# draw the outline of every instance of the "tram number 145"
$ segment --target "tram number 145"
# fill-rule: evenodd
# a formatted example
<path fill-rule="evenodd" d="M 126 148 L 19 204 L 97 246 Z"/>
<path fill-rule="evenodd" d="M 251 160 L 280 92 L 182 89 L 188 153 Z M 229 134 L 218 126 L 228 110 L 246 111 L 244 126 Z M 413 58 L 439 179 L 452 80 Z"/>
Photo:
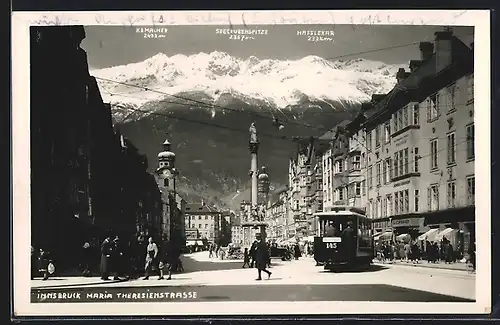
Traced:
<path fill-rule="evenodd" d="M 326 243 L 326 248 L 331 249 L 336 249 L 337 247 L 337 243 Z"/>

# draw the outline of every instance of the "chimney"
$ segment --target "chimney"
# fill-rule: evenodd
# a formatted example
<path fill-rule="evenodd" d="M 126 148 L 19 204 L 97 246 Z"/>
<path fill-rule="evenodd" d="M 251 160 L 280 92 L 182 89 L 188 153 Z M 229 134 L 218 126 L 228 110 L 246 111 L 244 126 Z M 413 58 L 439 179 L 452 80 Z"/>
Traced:
<path fill-rule="evenodd" d="M 434 44 L 430 42 L 421 42 L 419 48 L 421 52 L 421 61 L 425 61 L 427 60 L 433 55 L 434 51 Z"/>
<path fill-rule="evenodd" d="M 421 60 L 411 60 L 409 63 L 410 74 L 411 73 L 412 73 L 416 70 L 421 66 L 422 62 Z"/>
<path fill-rule="evenodd" d="M 399 68 L 399 69 L 396 75 L 397 82 L 399 83 L 405 79 L 406 77 L 406 73 L 404 68 Z"/>
<path fill-rule="evenodd" d="M 384 94 L 372 94 L 372 97 L 371 102 L 375 105 L 381 101 L 386 95 Z"/>
<path fill-rule="evenodd" d="M 447 30 L 435 32 L 436 62 L 436 73 L 438 73 L 451 64 L 453 60 L 452 55 L 452 41 L 454 37 L 452 31 L 448 29 Z"/>

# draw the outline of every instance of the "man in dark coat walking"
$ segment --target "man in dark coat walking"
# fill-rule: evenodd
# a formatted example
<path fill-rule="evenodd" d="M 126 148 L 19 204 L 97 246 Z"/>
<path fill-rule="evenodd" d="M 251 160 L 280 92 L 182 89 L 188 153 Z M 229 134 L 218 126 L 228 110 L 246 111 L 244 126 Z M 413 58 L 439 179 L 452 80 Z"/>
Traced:
<path fill-rule="evenodd" d="M 255 255 L 255 261 L 256 267 L 258 270 L 258 278 L 255 280 L 262 280 L 261 275 L 262 270 L 263 272 L 267 273 L 269 279 L 272 273 L 270 271 L 266 270 L 267 263 L 269 258 L 269 251 L 267 246 L 266 243 L 259 239 L 256 244 Z"/>
<path fill-rule="evenodd" d="M 255 265 L 256 256 L 257 242 L 257 241 L 254 241 L 251 246 L 250 249 L 250 255 L 251 259 L 250 266 L 252 269 Z"/>

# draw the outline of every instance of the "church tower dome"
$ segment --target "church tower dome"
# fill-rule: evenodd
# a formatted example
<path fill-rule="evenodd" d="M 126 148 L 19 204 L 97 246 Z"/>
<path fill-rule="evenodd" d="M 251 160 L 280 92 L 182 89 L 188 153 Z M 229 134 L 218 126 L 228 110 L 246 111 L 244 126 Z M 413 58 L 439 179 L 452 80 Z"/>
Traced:
<path fill-rule="evenodd" d="M 176 157 L 175 153 L 171 151 L 171 145 L 170 140 L 166 139 L 163 144 L 163 151 L 158 154 L 159 168 L 163 168 L 164 167 L 169 168 L 173 168 L 175 165 L 175 157 Z"/>

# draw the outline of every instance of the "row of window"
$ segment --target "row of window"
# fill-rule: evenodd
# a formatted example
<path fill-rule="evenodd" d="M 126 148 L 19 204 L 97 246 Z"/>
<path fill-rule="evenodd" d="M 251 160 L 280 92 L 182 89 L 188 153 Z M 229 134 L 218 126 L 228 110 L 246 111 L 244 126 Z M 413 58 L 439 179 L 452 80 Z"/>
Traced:
<path fill-rule="evenodd" d="M 412 209 L 410 209 L 410 191 L 406 189 L 385 196 L 385 198 L 378 197 L 374 200 L 369 200 L 368 209 L 373 218 L 388 217 L 394 215 L 406 214 L 412 212 L 421 212 L 421 195 L 420 190 L 416 189 L 412 192 L 414 197 Z M 428 211 L 436 211 L 440 209 L 440 203 L 439 184 L 435 184 L 428 187 L 427 194 Z M 452 208 L 456 207 L 458 198 L 456 181 L 449 181 L 446 185 L 446 208 Z M 475 205 L 475 176 L 471 176 L 466 179 L 467 194 L 466 192 L 466 205 Z"/>
<path fill-rule="evenodd" d="M 212 225 L 206 224 L 194 224 L 190 225 L 192 228 L 197 229 L 205 229 L 214 228 L 214 227 L 213 223 Z"/>
<path fill-rule="evenodd" d="M 474 144 L 475 136 L 475 128 L 474 124 L 469 124 L 471 125 L 466 126 L 466 159 L 471 160 L 475 158 L 475 142 Z M 457 145 L 456 132 L 451 132 L 447 134 L 447 148 L 447 164 L 456 164 L 456 149 Z M 431 169 L 437 169 L 439 165 L 439 153 L 440 151 L 438 143 L 439 139 L 431 139 L 430 142 L 431 151 L 430 155 L 431 159 Z"/>
<path fill-rule="evenodd" d="M 196 216 L 194 215 L 190 215 L 192 216 L 186 216 L 186 219 L 196 220 L 194 219 L 203 220 L 201 219 L 208 220 L 214 220 L 214 216 L 210 216 L 206 215 L 204 216 L 200 215 Z M 196 218 L 197 217 L 199 218 Z"/>
<path fill-rule="evenodd" d="M 392 178 L 400 177 L 412 172 L 416 173 L 420 172 L 419 163 L 420 158 L 419 151 L 419 147 L 414 147 L 412 155 L 412 163 L 410 168 L 410 153 L 408 148 L 401 149 L 394 154 L 394 159 L 386 158 L 384 162 L 379 162 L 375 164 L 375 182 L 377 186 L 389 183 Z M 466 160 L 472 160 L 475 156 L 475 127 L 473 123 L 466 127 Z M 457 145 L 456 132 L 447 133 L 447 164 L 456 164 Z M 430 142 L 430 169 L 437 169 L 439 165 L 439 153 L 441 150 L 438 145 L 439 139 L 432 139 Z M 368 188 L 373 188 L 373 166 L 367 167 L 367 178 Z M 353 169 L 361 169 L 361 157 L 357 155 L 352 157 L 351 156 Z M 335 165 L 335 172 L 343 172 L 343 163 L 340 162 Z M 324 184 L 329 186 L 331 182 L 330 173 L 331 172 L 327 171 L 327 176 L 324 181 Z"/>
<path fill-rule="evenodd" d="M 420 125 L 420 108 L 423 103 L 427 113 L 427 121 L 432 122 L 438 119 L 440 115 L 440 105 L 442 104 L 448 107 L 448 112 L 456 111 L 455 99 L 458 87 L 455 82 L 446 88 L 444 96 L 439 92 L 431 96 L 422 102 L 405 106 L 393 114 L 392 119 L 383 125 L 380 125 L 375 128 L 375 146 L 379 147 L 382 142 L 386 143 L 390 142 L 391 128 L 391 122 L 392 120 L 392 133 L 402 130 L 411 125 Z M 474 97 L 474 82 L 473 75 L 469 75 L 467 78 L 467 103 L 473 101 Z M 370 151 L 373 145 L 372 140 L 372 133 L 368 132 L 366 137 L 367 147 Z"/>
<path fill-rule="evenodd" d="M 377 186 L 389 183 L 390 179 L 400 177 L 412 172 L 419 173 L 419 162 L 420 158 L 419 154 L 419 150 L 416 146 L 413 150 L 412 161 L 412 168 L 410 168 L 410 153 L 408 148 L 401 149 L 394 154 L 394 159 L 388 158 L 383 162 L 376 163 L 375 168 L 375 182 Z M 466 127 L 466 160 L 472 160 L 475 156 L 475 127 L 473 123 Z M 456 131 L 447 134 L 447 164 L 456 164 L 457 143 Z M 432 139 L 430 142 L 430 164 L 431 169 L 437 169 L 439 165 L 439 153 L 441 150 L 438 145 L 439 139 Z M 361 157 L 357 155 L 350 158 L 352 169 L 361 169 Z M 368 188 L 373 188 L 373 166 L 367 167 L 367 178 Z M 344 161 L 337 161 L 335 165 L 334 173 L 340 173 L 344 171 Z M 324 181 L 324 185 L 330 185 L 331 181 L 330 171 L 327 171 L 327 176 Z"/>
<path fill-rule="evenodd" d="M 414 147 L 412 155 L 412 162 L 410 167 L 410 153 L 408 148 L 401 149 L 394 154 L 394 159 L 388 158 L 375 164 L 375 178 L 373 178 L 373 166 L 367 167 L 367 182 L 368 188 L 372 188 L 374 179 L 377 186 L 388 184 L 392 178 L 400 177 L 412 172 L 416 173 L 420 172 L 419 162 L 420 158 L 419 151 L 419 147 Z M 466 160 L 474 159 L 475 155 L 474 132 L 474 124 L 466 126 Z M 447 135 L 447 164 L 456 164 L 456 149 L 457 145 L 455 132 L 452 132 Z M 437 169 L 439 164 L 438 158 L 440 150 L 438 146 L 438 139 L 432 139 L 430 145 L 431 151 L 430 155 L 431 169 Z"/>

